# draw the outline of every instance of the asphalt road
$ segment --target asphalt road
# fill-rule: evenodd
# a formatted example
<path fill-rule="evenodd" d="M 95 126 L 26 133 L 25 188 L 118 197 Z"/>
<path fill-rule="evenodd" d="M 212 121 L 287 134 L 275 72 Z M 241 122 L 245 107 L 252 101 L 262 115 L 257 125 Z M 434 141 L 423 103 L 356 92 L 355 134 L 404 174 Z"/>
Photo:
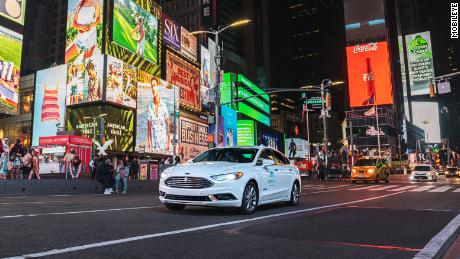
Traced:
<path fill-rule="evenodd" d="M 179 212 L 172 212 L 161 206 L 157 195 L 90 195 L 15 197 L 0 197 L 0 258 L 18 256 L 42 256 L 58 258 L 412 258 L 422 249 L 460 213 L 460 179 L 442 179 L 435 183 L 410 183 L 404 176 L 397 176 L 388 184 L 352 184 L 345 181 L 303 182 L 301 202 L 298 207 L 290 207 L 280 204 L 261 207 L 254 215 L 244 216 L 231 209 L 197 208 L 191 207 Z"/>

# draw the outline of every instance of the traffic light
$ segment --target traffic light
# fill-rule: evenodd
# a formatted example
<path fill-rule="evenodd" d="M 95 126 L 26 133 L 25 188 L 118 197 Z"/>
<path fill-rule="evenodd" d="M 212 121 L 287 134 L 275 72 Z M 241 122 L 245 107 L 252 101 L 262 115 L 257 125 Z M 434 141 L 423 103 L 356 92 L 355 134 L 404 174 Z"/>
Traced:
<path fill-rule="evenodd" d="M 327 93 L 325 102 L 326 108 L 326 110 L 331 110 L 331 97 L 329 93 Z"/>

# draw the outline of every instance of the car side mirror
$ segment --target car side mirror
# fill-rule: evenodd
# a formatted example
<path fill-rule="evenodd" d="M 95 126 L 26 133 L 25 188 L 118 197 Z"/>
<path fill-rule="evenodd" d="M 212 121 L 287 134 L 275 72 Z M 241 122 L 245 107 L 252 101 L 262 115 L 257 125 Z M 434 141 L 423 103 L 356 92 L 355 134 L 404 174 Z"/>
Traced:
<path fill-rule="evenodd" d="M 275 161 L 268 159 L 263 159 L 262 162 L 262 164 L 264 167 L 274 165 L 275 163 Z"/>

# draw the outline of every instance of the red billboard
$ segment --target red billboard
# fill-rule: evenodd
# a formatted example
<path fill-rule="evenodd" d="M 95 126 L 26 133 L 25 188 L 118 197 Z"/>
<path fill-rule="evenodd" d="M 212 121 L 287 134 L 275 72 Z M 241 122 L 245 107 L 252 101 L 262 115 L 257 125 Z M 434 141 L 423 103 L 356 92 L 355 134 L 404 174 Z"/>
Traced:
<path fill-rule="evenodd" d="M 180 103 L 187 106 L 192 107 L 199 111 L 201 110 L 200 79 L 200 70 L 179 57 L 168 51 L 167 50 L 166 61 L 166 81 L 173 85 L 180 86 Z"/>
<path fill-rule="evenodd" d="M 391 74 L 389 60 L 388 45 L 386 41 L 351 46 L 347 47 L 348 79 L 349 87 L 350 107 L 357 107 L 379 105 L 393 104 L 393 100 Z"/>

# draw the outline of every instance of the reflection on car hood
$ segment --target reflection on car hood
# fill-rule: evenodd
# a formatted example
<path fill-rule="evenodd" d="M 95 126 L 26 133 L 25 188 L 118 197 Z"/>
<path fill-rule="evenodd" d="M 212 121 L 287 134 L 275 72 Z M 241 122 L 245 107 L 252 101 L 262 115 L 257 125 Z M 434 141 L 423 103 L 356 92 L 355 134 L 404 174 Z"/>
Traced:
<path fill-rule="evenodd" d="M 171 170 L 170 176 L 184 176 L 182 175 L 201 177 L 205 177 L 213 175 L 225 174 L 226 173 L 231 173 L 239 171 L 243 171 L 253 166 L 251 163 L 242 163 L 220 162 L 216 162 L 212 161 L 210 162 L 201 162 L 184 164 L 173 167 Z"/>

